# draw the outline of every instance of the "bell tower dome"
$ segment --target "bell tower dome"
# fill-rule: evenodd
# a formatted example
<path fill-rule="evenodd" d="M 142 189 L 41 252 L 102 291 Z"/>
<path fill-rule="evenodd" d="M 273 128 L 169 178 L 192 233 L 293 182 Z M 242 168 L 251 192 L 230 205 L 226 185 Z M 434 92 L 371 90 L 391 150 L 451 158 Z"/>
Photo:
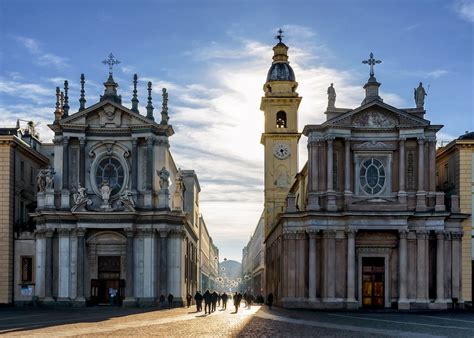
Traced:
<path fill-rule="evenodd" d="M 260 110 L 264 112 L 265 117 L 264 132 L 261 138 L 261 142 L 265 148 L 265 156 L 264 165 L 265 177 L 264 181 L 265 189 L 265 229 L 266 235 L 270 232 L 279 214 L 285 212 L 286 197 L 298 171 L 298 142 L 301 135 L 298 131 L 297 113 L 301 98 L 296 91 L 298 84 L 295 79 L 295 74 L 288 60 L 288 48 L 282 41 L 281 29 L 276 37 L 279 41 L 273 48 L 274 54 L 272 64 L 268 72 L 266 82 L 263 87 L 264 95 L 261 100 Z"/>

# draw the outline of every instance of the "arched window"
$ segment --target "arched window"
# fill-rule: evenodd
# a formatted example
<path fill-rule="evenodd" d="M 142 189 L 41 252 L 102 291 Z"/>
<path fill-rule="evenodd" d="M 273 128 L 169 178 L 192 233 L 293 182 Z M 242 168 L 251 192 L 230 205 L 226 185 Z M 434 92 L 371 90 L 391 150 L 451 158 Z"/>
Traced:
<path fill-rule="evenodd" d="M 286 113 L 283 111 L 279 111 L 276 116 L 276 124 L 277 128 L 286 128 L 287 126 L 287 122 Z"/>

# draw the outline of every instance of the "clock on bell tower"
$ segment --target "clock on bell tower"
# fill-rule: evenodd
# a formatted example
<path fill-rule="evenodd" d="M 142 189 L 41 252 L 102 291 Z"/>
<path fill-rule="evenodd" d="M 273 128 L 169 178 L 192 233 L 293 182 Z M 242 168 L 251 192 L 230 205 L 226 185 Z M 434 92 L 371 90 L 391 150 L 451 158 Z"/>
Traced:
<path fill-rule="evenodd" d="M 298 84 L 295 80 L 295 76 L 293 70 L 289 64 L 287 52 L 289 48 L 281 40 L 281 31 L 277 38 L 279 42 L 273 48 L 274 54 L 272 64 L 268 72 L 266 83 L 263 88 L 265 93 L 261 100 L 260 110 L 264 112 L 265 117 L 264 132 L 261 138 L 261 142 L 265 148 L 264 170 L 265 174 L 264 182 L 265 188 L 265 234 L 269 233 L 273 227 L 278 214 L 285 212 L 286 197 L 298 171 L 298 142 L 301 134 L 298 132 L 297 113 L 301 98 L 296 91 Z"/>

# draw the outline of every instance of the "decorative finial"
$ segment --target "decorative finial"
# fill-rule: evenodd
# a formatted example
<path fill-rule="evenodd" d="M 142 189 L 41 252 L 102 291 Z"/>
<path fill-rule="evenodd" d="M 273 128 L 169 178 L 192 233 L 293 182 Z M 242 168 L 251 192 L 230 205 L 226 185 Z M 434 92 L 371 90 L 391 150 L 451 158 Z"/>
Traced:
<path fill-rule="evenodd" d="M 162 116 L 160 124 L 164 125 L 168 124 L 169 119 L 168 110 L 168 94 L 166 88 L 163 88 L 162 91 L 162 109 L 161 116 Z"/>
<path fill-rule="evenodd" d="M 56 104 L 54 113 L 55 117 L 54 125 L 55 124 L 57 124 L 61 118 L 62 117 L 61 102 L 61 92 L 59 87 L 56 87 Z"/>
<path fill-rule="evenodd" d="M 102 63 L 109 66 L 109 75 L 112 75 L 113 73 L 113 66 L 122 63 L 117 59 L 115 59 L 114 55 L 111 53 L 110 53 L 107 59 L 103 60 Z"/>
<path fill-rule="evenodd" d="M 383 61 L 379 60 L 376 60 L 374 57 L 373 53 L 371 52 L 369 56 L 370 56 L 368 60 L 363 60 L 362 63 L 364 64 L 368 64 L 370 67 L 370 77 L 374 77 L 374 66 L 375 64 L 379 64 Z"/>
<path fill-rule="evenodd" d="M 69 102 L 68 91 L 68 82 L 66 79 L 64 82 L 64 103 L 63 108 L 64 116 L 66 117 L 68 116 L 69 108 L 70 108 L 68 102 Z"/>
<path fill-rule="evenodd" d="M 132 106 L 131 110 L 137 113 L 139 113 L 138 106 L 139 101 L 137 97 L 137 78 L 138 80 L 137 74 L 134 74 L 133 81 L 133 96 L 131 102 L 132 102 Z"/>
<path fill-rule="evenodd" d="M 147 111 L 147 118 L 153 121 L 154 121 L 154 119 L 153 112 L 154 108 L 152 104 L 152 99 L 151 95 L 152 87 L 152 82 L 148 82 L 148 103 L 146 107 Z"/>
<path fill-rule="evenodd" d="M 79 101 L 80 105 L 79 111 L 85 110 L 85 103 L 86 103 L 84 86 L 85 84 L 85 78 L 84 74 L 81 74 L 80 79 L 81 88 L 80 93 L 80 97 Z"/>
<path fill-rule="evenodd" d="M 64 92 L 60 92 L 60 109 L 64 116 Z"/>
<path fill-rule="evenodd" d="M 279 34 L 275 36 L 275 39 L 279 40 L 279 43 L 282 43 L 282 38 L 284 37 L 283 32 L 284 32 L 281 28 L 277 31 L 278 33 Z"/>

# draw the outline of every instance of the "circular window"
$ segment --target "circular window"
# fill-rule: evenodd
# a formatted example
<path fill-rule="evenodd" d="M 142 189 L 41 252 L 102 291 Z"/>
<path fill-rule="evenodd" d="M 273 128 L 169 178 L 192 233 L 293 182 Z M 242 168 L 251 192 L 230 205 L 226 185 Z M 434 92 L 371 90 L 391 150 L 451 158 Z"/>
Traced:
<path fill-rule="evenodd" d="M 96 180 L 97 188 L 100 190 L 103 182 L 107 182 L 111 189 L 111 195 L 117 194 L 121 189 L 124 183 L 124 170 L 119 160 L 113 157 L 108 157 L 101 160 L 98 165 L 96 171 Z"/>
<path fill-rule="evenodd" d="M 361 187 L 365 192 L 369 194 L 374 195 L 380 192 L 383 188 L 385 184 L 386 179 L 385 170 L 383 164 L 378 160 L 373 158 L 367 160 L 362 163 L 360 171 L 360 183 Z"/>

